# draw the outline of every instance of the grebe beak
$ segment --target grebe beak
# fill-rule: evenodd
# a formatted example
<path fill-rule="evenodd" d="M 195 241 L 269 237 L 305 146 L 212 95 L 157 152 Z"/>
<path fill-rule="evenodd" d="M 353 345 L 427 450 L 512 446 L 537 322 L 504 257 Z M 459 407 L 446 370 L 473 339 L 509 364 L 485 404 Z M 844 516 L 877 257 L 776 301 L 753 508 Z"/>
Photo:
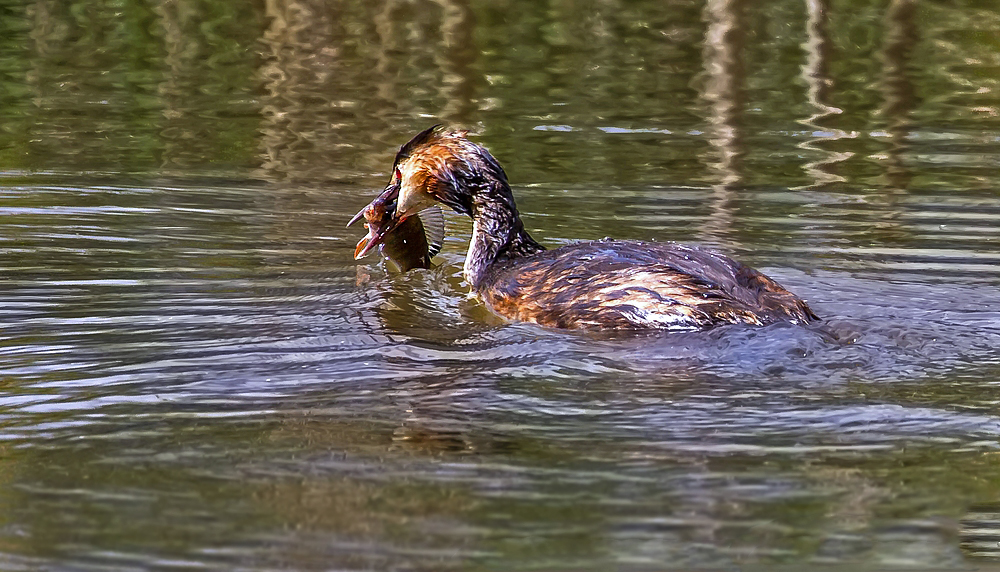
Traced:
<path fill-rule="evenodd" d="M 361 259 L 369 254 L 376 244 L 370 241 L 369 236 L 365 236 L 357 243 L 356 248 L 354 255 L 355 260 Z"/>
<path fill-rule="evenodd" d="M 434 197 L 428 192 L 410 187 L 405 187 L 400 189 L 396 204 L 393 219 L 400 222 L 437 203 Z"/>
<path fill-rule="evenodd" d="M 366 210 L 367 210 L 368 206 L 362 209 L 350 220 L 346 226 L 348 228 L 351 226 L 363 217 Z"/>

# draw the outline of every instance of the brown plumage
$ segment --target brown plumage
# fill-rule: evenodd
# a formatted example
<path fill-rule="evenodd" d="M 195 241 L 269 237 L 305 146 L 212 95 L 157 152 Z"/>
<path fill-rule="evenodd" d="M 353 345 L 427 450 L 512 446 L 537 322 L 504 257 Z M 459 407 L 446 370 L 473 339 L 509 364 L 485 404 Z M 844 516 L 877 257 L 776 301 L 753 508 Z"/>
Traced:
<path fill-rule="evenodd" d="M 464 268 L 465 277 L 476 294 L 495 312 L 505 318 L 560 328 L 591 329 L 657 329 L 680 330 L 702 329 L 722 324 L 762 325 L 777 322 L 805 323 L 818 319 L 806 303 L 761 273 L 726 256 L 698 248 L 671 243 L 607 240 L 574 244 L 548 251 L 525 232 L 504 170 L 485 148 L 468 140 L 465 132 L 441 130 L 437 126 L 420 133 L 401 148 L 395 159 L 390 186 L 399 185 L 395 212 L 390 226 L 403 224 L 413 215 L 438 202 L 473 218 L 474 228 Z"/>

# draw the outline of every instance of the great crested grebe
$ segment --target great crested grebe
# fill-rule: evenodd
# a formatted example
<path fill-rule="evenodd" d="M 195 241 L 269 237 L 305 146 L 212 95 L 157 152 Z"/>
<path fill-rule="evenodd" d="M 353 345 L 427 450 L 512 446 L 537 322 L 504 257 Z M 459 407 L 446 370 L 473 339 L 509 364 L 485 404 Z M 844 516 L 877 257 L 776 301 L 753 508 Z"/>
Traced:
<path fill-rule="evenodd" d="M 805 302 L 763 274 L 724 255 L 680 244 L 605 239 L 568 245 L 548 251 L 525 232 L 504 170 L 487 149 L 467 139 L 464 131 L 445 130 L 435 126 L 420 133 L 399 149 L 386 193 L 396 193 L 394 216 L 378 225 L 371 225 L 366 251 L 380 243 L 418 213 L 439 202 L 473 218 L 473 230 L 463 274 L 475 293 L 497 314 L 505 318 L 559 328 L 697 330 L 725 324 L 807 323 L 818 319 Z"/>

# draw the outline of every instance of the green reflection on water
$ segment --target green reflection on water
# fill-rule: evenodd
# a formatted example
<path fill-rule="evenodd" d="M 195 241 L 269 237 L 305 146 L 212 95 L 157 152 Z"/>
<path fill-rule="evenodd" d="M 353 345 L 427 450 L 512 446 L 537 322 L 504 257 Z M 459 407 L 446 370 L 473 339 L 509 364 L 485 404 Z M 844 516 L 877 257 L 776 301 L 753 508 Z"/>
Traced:
<path fill-rule="evenodd" d="M 440 121 L 471 126 L 506 164 L 515 183 L 643 182 L 782 186 L 844 184 L 856 187 L 981 187 L 995 184 L 989 147 L 998 128 L 996 39 L 1000 18 L 992 8 L 970 2 L 960 7 L 896 0 L 888 6 L 846 1 L 778 2 L 625 2 L 448 2 L 427 4 L 346 2 L 254 4 L 185 0 L 157 5 L 100 2 L 7 4 L 0 44 L 0 68 L 5 78 L 0 106 L 0 157 L 5 170 L 80 172 L 248 172 L 273 180 L 379 179 L 392 148 L 429 123 Z"/>
<path fill-rule="evenodd" d="M 59 2 L 38 2 L 10 7 L 9 28 L 0 45 L 0 60 L 7 79 L 0 115 L 4 118 L 2 149 L 5 169 L 69 172 L 144 172 L 198 168 L 217 163 L 224 165 L 247 165 L 254 149 L 258 117 L 256 68 L 259 57 L 255 44 L 259 37 L 262 19 L 259 10 L 246 10 L 244 5 L 212 2 L 180 2 L 151 6 L 143 3 L 93 2 L 70 4 Z"/>
<path fill-rule="evenodd" d="M 117 368 L 164 360 L 169 348 L 197 339 L 199 351 L 227 336 L 258 343 L 269 308 L 245 310 L 254 298 L 282 298 L 289 272 L 311 286 L 354 282 L 344 230 L 327 246 L 316 240 L 366 201 L 359 190 L 382 183 L 396 145 L 437 120 L 468 126 L 501 159 L 514 183 L 530 229 L 546 240 L 614 237 L 712 240 L 786 267 L 790 258 L 759 251 L 803 241 L 811 265 L 853 269 L 851 255 L 867 259 L 946 246 L 970 257 L 990 218 L 948 237 L 935 218 L 948 197 L 921 194 L 945 188 L 969 199 L 955 204 L 974 216 L 975 202 L 993 203 L 998 180 L 1000 12 L 989 2 L 940 3 L 835 1 L 459 2 L 60 2 L 41 0 L 0 6 L 0 166 L 7 188 L 31 182 L 169 176 L 217 175 L 270 182 L 229 194 L 213 184 L 191 193 L 144 187 L 109 193 L 68 192 L 54 197 L 38 186 L 5 197 L 5 269 L 22 284 L 61 279 L 160 280 L 206 308 L 159 307 L 124 287 L 79 287 L 58 300 L 0 346 L 18 351 L 5 365 L 29 369 L 63 344 L 114 354 Z M 1 493 L 0 552 L 60 560 L 118 551 L 135 556 L 312 567 L 422 562 L 491 568 L 816 561 L 953 566 L 962 556 L 954 534 L 972 507 L 996 502 L 1000 485 L 991 443 L 906 447 L 896 435 L 889 451 L 831 452 L 841 435 L 805 434 L 817 450 L 709 456 L 656 445 L 661 434 L 632 442 L 592 434 L 590 418 L 559 427 L 535 427 L 502 416 L 446 430 L 390 415 L 349 418 L 293 412 L 240 421 L 195 416 L 171 423 L 176 410 L 139 405 L 64 414 L 51 405 L 18 421 L 48 427 L 4 450 Z M 855 383 L 846 397 L 992 414 L 992 366 L 904 386 Z M 60 384 L 86 383 L 86 367 L 5 378 L 10 395 L 62 396 Z M 147 302 L 140 326 L 117 322 L 91 337 L 59 321 L 121 314 L 133 300 Z M 37 207 L 100 207 L 106 204 L 158 210 L 108 221 L 99 214 L 12 212 Z M 64 225 L 141 243 L 101 249 L 49 234 Z M 530 380 L 510 393 L 567 402 L 561 380 Z M 381 315 L 407 334 L 427 325 L 412 325 L 414 295 Z M 237 326 L 209 320 L 232 297 Z M 676 395 L 659 387 L 650 399 L 667 407 Z M 320 336 L 347 320 L 322 315 Z M 69 402 L 120 391 L 81 389 Z M 584 404 L 597 398 L 599 380 L 588 379 Z M 76 414 L 97 425 L 73 433 Z M 290 322 L 309 310 L 281 307 Z M 636 387 L 661 381 L 623 376 Z M 456 336 L 444 326 L 424 338 Z M 186 311 L 176 331 L 162 325 Z M 290 325 L 269 323 L 280 340 Z M 286 187 L 327 193 L 280 194 Z M 622 391 L 619 378 L 602 390 Z M 317 408 L 338 394 L 317 396 Z"/>

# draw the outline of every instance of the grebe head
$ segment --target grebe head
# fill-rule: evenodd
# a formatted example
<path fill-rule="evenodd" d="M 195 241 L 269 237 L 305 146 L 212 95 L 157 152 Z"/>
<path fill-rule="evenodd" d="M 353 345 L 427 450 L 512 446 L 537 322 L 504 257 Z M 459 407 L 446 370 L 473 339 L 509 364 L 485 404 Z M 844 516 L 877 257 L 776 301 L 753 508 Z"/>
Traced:
<path fill-rule="evenodd" d="M 524 231 L 505 172 L 487 149 L 467 139 L 465 131 L 443 129 L 437 125 L 418 134 L 400 148 L 396 156 L 388 189 L 398 184 L 398 194 L 388 232 L 425 209 L 439 202 L 474 219 L 473 232 L 465 271 L 470 283 L 478 283 L 486 267 L 498 258 L 531 254 L 544 249 Z M 369 249 L 379 243 L 377 237 L 368 243 Z"/>
<path fill-rule="evenodd" d="M 419 133 L 399 148 L 393 163 L 391 178 L 380 198 L 385 205 L 394 206 L 391 219 L 372 228 L 366 246 L 357 253 L 362 256 L 380 244 L 388 234 L 410 217 L 439 202 L 462 214 L 471 215 L 473 210 L 473 191 L 489 180 L 499 180 L 506 187 L 506 174 L 486 149 L 468 140 L 466 131 L 444 129 L 441 125 L 435 125 Z M 359 212 L 355 221 L 363 214 Z"/>
<path fill-rule="evenodd" d="M 405 219 L 439 201 L 462 214 L 473 216 L 475 194 L 483 188 L 497 184 L 504 188 L 508 187 L 505 173 L 493 156 L 483 147 L 467 139 L 467 131 L 444 129 L 438 124 L 420 133 L 401 147 L 394 160 L 392 182 L 398 182 L 400 187 L 395 214 L 396 219 Z"/>

